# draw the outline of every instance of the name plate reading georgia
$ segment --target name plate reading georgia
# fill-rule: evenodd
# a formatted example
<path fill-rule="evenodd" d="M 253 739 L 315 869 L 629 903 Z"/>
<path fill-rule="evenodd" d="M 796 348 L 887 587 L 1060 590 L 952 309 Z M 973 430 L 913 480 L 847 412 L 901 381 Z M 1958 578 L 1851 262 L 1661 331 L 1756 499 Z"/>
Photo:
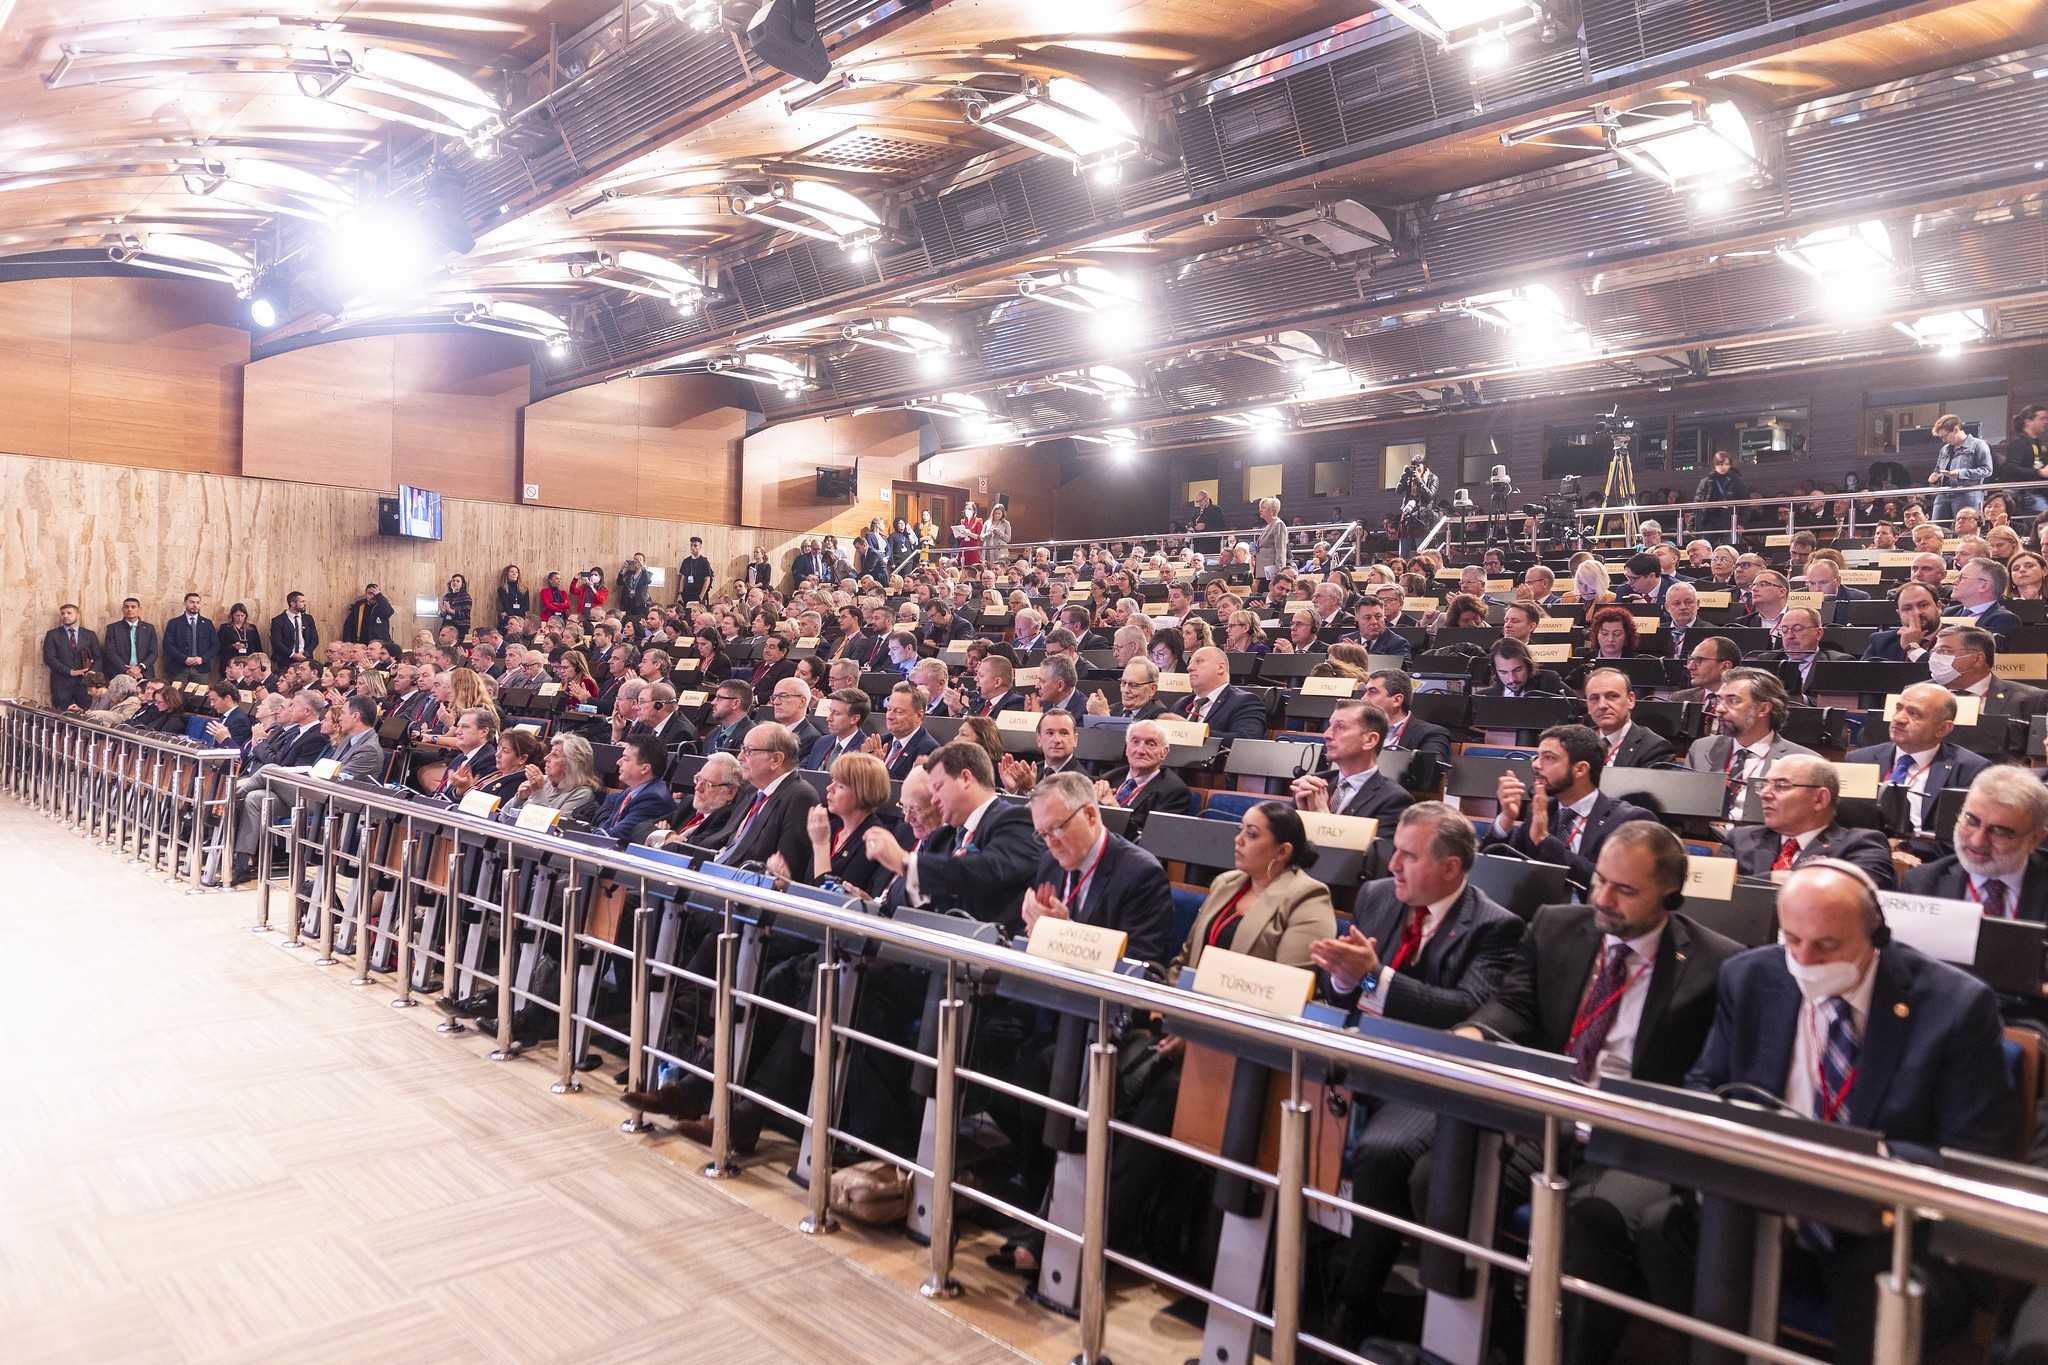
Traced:
<path fill-rule="evenodd" d="M 1207 948 L 1197 965 L 1193 988 L 1194 992 L 1281 1017 L 1293 1018 L 1301 1016 L 1314 987 L 1314 972 L 1218 948 Z"/>
<path fill-rule="evenodd" d="M 488 817 L 495 812 L 499 803 L 497 798 L 482 790 L 473 790 L 464 795 L 458 807 L 463 813 Z"/>
<path fill-rule="evenodd" d="M 1158 683 L 1158 692 L 1190 693 L 1192 689 L 1188 674 L 1184 672 L 1168 672 L 1159 674 Z"/>
<path fill-rule="evenodd" d="M 1319 846 L 1333 847 L 1369 852 L 1376 836 L 1378 822 L 1376 818 L 1303 811 L 1300 815 L 1309 838 Z"/>
<path fill-rule="evenodd" d="M 331 780 L 336 777 L 340 769 L 339 759 L 326 758 L 316 761 L 311 768 L 311 775 L 317 778 Z"/>
<path fill-rule="evenodd" d="M 1028 955 L 1060 963 L 1083 970 L 1106 973 L 1114 972 L 1126 946 L 1128 935 L 1100 926 L 1090 925 L 1046 915 L 1040 917 L 1032 928 L 1027 949 Z"/>
<path fill-rule="evenodd" d="M 1739 865 L 1736 859 L 1696 855 L 1688 855 L 1688 874 L 1682 892 L 1688 897 L 1725 901 L 1732 899 L 1732 891 Z"/>
<path fill-rule="evenodd" d="M 997 714 L 994 719 L 999 730 L 1012 730 L 1032 732 L 1036 729 L 1041 713 L 1023 710 L 1012 709 Z"/>
<path fill-rule="evenodd" d="M 1732 592 L 1724 591 L 1699 591 L 1697 594 L 1699 606 L 1704 609 L 1725 609 L 1731 606 Z"/>
<path fill-rule="evenodd" d="M 559 809 L 529 804 L 522 807 L 517 813 L 515 821 L 516 827 L 522 830 L 537 832 L 551 829 L 559 819 L 561 813 Z"/>
<path fill-rule="evenodd" d="M 1532 660 L 1537 663 L 1561 663 L 1569 661 L 1572 656 L 1571 644 L 1567 643 L 1557 644 L 1532 644 L 1529 648 Z"/>
<path fill-rule="evenodd" d="M 2001 654 L 1993 665 L 1994 674 L 2002 678 L 2026 681 L 2040 681 L 2048 678 L 2048 654 Z"/>
<path fill-rule="evenodd" d="M 1204 722 L 1197 722 L 1185 719 L 1161 716 L 1155 720 L 1166 734 L 1169 745 L 1177 746 L 1198 747 L 1204 744 L 1208 736 L 1208 725 Z"/>
<path fill-rule="evenodd" d="M 1956 724 L 1960 726 L 1975 726 L 1979 721 L 1983 699 L 1973 695 L 1958 694 L 1954 697 L 1957 708 Z M 1887 695 L 1882 716 L 1887 722 L 1892 718 L 1900 700 L 1899 694 Z"/>
<path fill-rule="evenodd" d="M 1301 692 L 1305 696 L 1352 697 L 1357 687 L 1357 680 L 1352 678 L 1311 676 L 1303 679 Z"/>
<path fill-rule="evenodd" d="M 1825 599 L 1825 594 L 1812 591 L 1788 592 L 1786 606 L 1820 611 Z"/>

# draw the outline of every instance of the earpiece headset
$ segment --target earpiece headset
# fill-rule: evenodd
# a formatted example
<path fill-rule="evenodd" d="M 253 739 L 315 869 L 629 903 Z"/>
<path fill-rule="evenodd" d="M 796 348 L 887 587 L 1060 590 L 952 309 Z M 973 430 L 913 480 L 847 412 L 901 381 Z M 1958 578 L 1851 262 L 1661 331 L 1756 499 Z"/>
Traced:
<path fill-rule="evenodd" d="M 1833 858 L 1816 858 L 1799 864 L 1800 871 L 1816 868 L 1824 868 L 1838 872 L 1852 879 L 1862 888 L 1866 922 L 1875 921 L 1869 936 L 1874 946 L 1881 948 L 1890 942 L 1891 935 L 1883 914 L 1879 893 L 1880 889 L 1872 876 L 1863 868 L 1845 860 Z"/>
<path fill-rule="evenodd" d="M 1682 908 L 1686 898 L 1682 888 L 1668 892 L 1663 901 L 1663 908 L 1668 912 L 1674 912 Z"/>

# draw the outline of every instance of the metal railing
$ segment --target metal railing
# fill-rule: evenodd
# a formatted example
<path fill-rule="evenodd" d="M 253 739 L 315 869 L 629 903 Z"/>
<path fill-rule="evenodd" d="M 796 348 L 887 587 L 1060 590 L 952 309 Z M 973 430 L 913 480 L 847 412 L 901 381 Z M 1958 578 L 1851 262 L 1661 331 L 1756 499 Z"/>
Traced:
<path fill-rule="evenodd" d="M 1580 1295 L 1752 1358 L 1796 1365 L 1806 1358 L 1776 1344 L 1768 1321 L 1758 1337 L 1649 1303 L 1563 1272 L 1567 1125 L 1585 1125 L 1739 1171 L 1845 1196 L 1887 1212 L 1893 1267 L 1878 1277 L 1877 1362 L 1897 1365 L 1918 1360 L 1917 1291 L 1909 1280 L 1917 1227 L 1936 1219 L 2048 1249 L 2048 1197 L 1854 1152 L 1427 1048 L 1402 1046 L 1303 1019 L 1283 1019 L 1139 978 L 1081 971 L 1001 945 L 880 918 L 715 871 L 694 871 L 644 849 L 617 850 L 516 827 L 375 786 L 267 768 L 265 788 L 292 797 L 287 884 L 277 888 L 268 820 L 261 847 L 261 918 L 280 889 L 288 893 L 295 940 L 308 852 L 332 873 L 351 857 L 338 828 L 356 820 L 355 983 L 376 981 L 367 885 L 377 876 L 393 879 L 383 923 L 416 956 L 441 965 L 444 996 L 458 989 L 457 921 L 466 914 L 498 924 L 499 1057 L 515 1056 L 507 1031 L 516 1001 L 546 1002 L 515 982 L 513 941 L 522 931 L 563 944 L 557 999 L 558 1090 L 574 1089 L 580 1030 L 601 1028 L 626 1045 L 630 1074 L 643 1077 L 649 1058 L 665 1058 L 711 1084 L 711 1177 L 732 1175 L 733 1100 L 776 1101 L 746 1086 L 739 1011 L 775 1010 L 814 1036 L 809 1105 L 775 1109 L 811 1134 L 809 1232 L 827 1232 L 833 1142 L 846 1143 L 930 1183 L 930 1297 L 958 1292 L 952 1277 L 954 1199 L 979 1200 L 1080 1248 L 1079 1361 L 1104 1360 L 1104 1266 L 1112 1261 L 1272 1331 L 1271 1360 L 1292 1365 L 1302 1346 L 1361 1365 L 1363 1357 L 1300 1330 L 1308 1207 L 1343 1210 L 1526 1280 L 1526 1359 L 1536 1365 L 1559 1362 L 1563 1295 Z M 1540 1127 L 1542 1161 L 1532 1187 L 1528 1254 L 1518 1255 L 1349 1200 L 1307 1184 L 1308 1080 L 1316 1074 L 1355 1088 L 1358 1076 L 1425 1088 L 1443 1104 L 1480 1103 Z M 1144 1141 L 1253 1184 L 1272 1198 L 1271 1291 L 1236 1300 L 1109 1246 L 1107 1220 L 1111 1139 Z M 1285 1076 L 1278 1159 L 1272 1172 L 1118 1120 L 1114 1112 L 1117 1051 L 1108 1034 L 1115 1017 L 1155 1014 Z M 1085 1181 L 1078 1228 L 1002 1203 L 958 1177 L 958 1104 L 967 1085 L 987 1086 L 1067 1116 L 1085 1129 Z M 1058 1102 L 964 1065 L 963 1017 L 972 997 L 999 979 L 1094 1002 L 1085 1104 Z M 931 1072 L 936 1103 L 928 1157 L 913 1161 L 835 1125 L 836 1058 L 850 1045 L 880 1048 Z M 837 978 L 853 957 L 880 953 L 927 963 L 939 988 L 935 1047 L 916 1050 L 854 1028 L 841 1010 Z M 75 746 L 104 728 L 6 702 L 0 780 L 20 799 L 54 814 L 95 761 Z M 776 1000 L 742 981 L 740 941 L 771 919 L 776 932 L 794 932 L 818 944 L 817 991 L 808 1010 Z M 649 994 L 671 980 L 714 992 L 713 1064 L 705 1069 L 649 1045 Z M 717 922 L 715 969 L 708 977 L 660 959 L 647 926 L 658 905 L 698 908 Z M 595 1017 L 594 984 L 580 966 L 585 955 L 625 966 L 631 989 L 631 1026 L 622 1036 Z M 587 899 L 603 883 L 627 886 L 641 901 L 623 943 L 588 932 Z M 328 959 L 334 960 L 334 875 L 312 911 Z M 423 896 L 441 902 L 444 946 L 437 948 L 411 919 Z M 419 851 L 438 842 L 450 850 L 441 880 L 420 876 Z M 375 862 L 377 830 L 403 836 L 397 861 Z M 459 869 L 464 847 L 482 856 L 468 892 Z M 305 832 L 304 813 L 317 803 L 326 810 L 317 841 Z M 118 763 L 97 772 L 131 788 L 142 780 Z M 403 1003 L 412 974 L 393 968 Z M 536 892 L 542 867 L 554 874 L 551 891 Z"/>
<path fill-rule="evenodd" d="M 1119 543 L 1132 544 L 1162 542 L 1170 533 L 1182 541 L 1220 541 L 1226 537 L 1249 543 L 1261 528 L 1255 527 L 1196 532 L 1153 532 L 1120 537 L 1098 536 L 1078 539 L 1014 540 L 1008 545 L 1011 558 L 1043 548 L 1049 550 L 1056 565 L 1062 562 L 1061 552 Z M 1352 520 L 1321 522 L 1287 527 L 1289 560 L 1312 549 L 1316 539 L 1330 536 L 1332 565 L 1340 566 L 1357 558 L 1359 522 Z M 980 545 L 939 547 L 927 546 L 907 557 L 895 570 L 921 556 L 956 559 L 964 553 L 986 553 Z M 1297 547 L 1293 544 L 1296 537 L 1310 537 L 1308 544 Z"/>

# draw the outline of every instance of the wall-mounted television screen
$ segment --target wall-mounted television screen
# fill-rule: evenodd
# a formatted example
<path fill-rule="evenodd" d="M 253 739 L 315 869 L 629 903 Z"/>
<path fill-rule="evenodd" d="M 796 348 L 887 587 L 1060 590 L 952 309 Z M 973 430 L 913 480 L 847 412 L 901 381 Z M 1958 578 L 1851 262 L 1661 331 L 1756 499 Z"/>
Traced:
<path fill-rule="evenodd" d="M 398 490 L 399 518 L 398 534 L 408 537 L 435 540 L 442 540 L 442 502 L 440 493 L 401 485 Z"/>

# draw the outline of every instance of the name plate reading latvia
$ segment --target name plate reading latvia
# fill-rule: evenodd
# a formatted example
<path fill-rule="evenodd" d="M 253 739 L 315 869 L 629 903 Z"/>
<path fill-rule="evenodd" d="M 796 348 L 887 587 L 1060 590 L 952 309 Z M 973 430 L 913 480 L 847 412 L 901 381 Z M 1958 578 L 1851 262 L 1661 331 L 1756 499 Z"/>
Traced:
<path fill-rule="evenodd" d="M 459 804 L 459 808 L 463 813 L 485 817 L 493 815 L 499 805 L 498 799 L 481 790 L 472 790 L 463 797 Z"/>
<path fill-rule="evenodd" d="M 1027 948 L 1028 955 L 1088 971 L 1110 973 L 1115 971 L 1127 943 L 1127 934 L 1106 928 L 1042 915 L 1033 926 Z"/>
<path fill-rule="evenodd" d="M 1206 723 L 1177 718 L 1161 717 L 1156 720 L 1165 732 L 1169 745 L 1191 747 L 1198 747 L 1204 744 L 1208 736 L 1208 727 Z"/>
<path fill-rule="evenodd" d="M 1165 693 L 1190 693 L 1192 689 L 1188 674 L 1184 672 L 1168 672 L 1159 674 L 1158 683 L 1158 691 Z"/>
<path fill-rule="evenodd" d="M 1688 897 L 1724 901 L 1730 900 L 1739 865 L 1736 859 L 1694 855 L 1688 855 L 1688 875 L 1682 891 Z"/>
<path fill-rule="evenodd" d="M 1296 1018 L 1303 1013 L 1316 981 L 1312 971 L 1212 947 L 1203 952 L 1196 969 L 1193 987 L 1194 992 L 1281 1017 Z"/>
<path fill-rule="evenodd" d="M 1334 677 L 1311 677 L 1303 678 L 1301 691 L 1303 696 L 1352 697 L 1357 686 L 1357 679 Z"/>
<path fill-rule="evenodd" d="M 999 729 L 1032 732 L 1036 729 L 1040 716 L 1038 712 L 1011 709 L 997 714 L 994 718 Z"/>
<path fill-rule="evenodd" d="M 1974 726 L 1979 722 L 1983 699 L 1973 695 L 1956 695 L 1955 700 L 1957 708 L 1956 724 L 1960 726 Z M 1901 699 L 1898 693 L 1886 696 L 1882 719 L 1891 720 Z"/>
<path fill-rule="evenodd" d="M 1376 818 L 1326 813 L 1300 812 L 1309 839 L 1319 846 L 1340 848 L 1359 851 L 1369 851 L 1376 836 L 1378 822 Z"/>

